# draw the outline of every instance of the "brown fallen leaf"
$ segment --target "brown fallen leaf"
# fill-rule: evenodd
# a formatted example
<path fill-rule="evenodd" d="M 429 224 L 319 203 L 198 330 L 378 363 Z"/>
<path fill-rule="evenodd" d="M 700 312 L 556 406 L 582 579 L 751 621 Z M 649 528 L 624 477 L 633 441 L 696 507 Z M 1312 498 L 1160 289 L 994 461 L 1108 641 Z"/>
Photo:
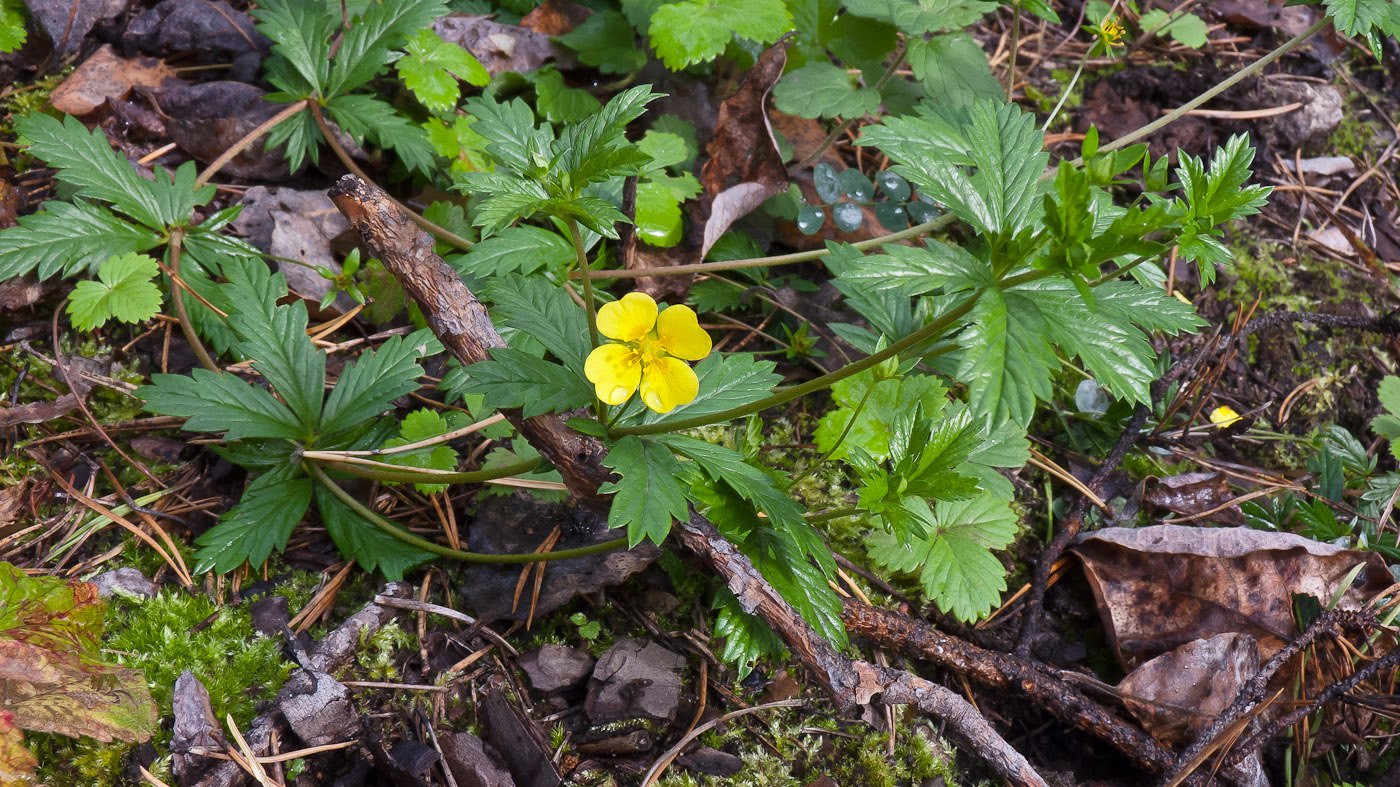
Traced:
<path fill-rule="evenodd" d="M 151 93 L 161 112 L 171 140 L 202 163 L 209 163 L 221 155 L 257 126 L 283 109 L 285 105 L 265 101 L 262 90 L 252 85 L 230 81 L 218 81 L 193 85 L 177 82 Z M 255 180 L 284 181 L 293 176 L 281 149 L 268 150 L 261 143 L 249 146 L 232 159 L 220 173 L 224 175 Z"/>
<path fill-rule="evenodd" d="M 70 392 L 50 401 L 41 401 L 0 409 L 0 428 L 24 424 L 42 423 L 59 418 L 78 407 L 77 397 Z"/>
<path fill-rule="evenodd" d="M 1258 670 L 1260 663 L 1257 640 L 1247 634 L 1225 633 L 1204 639 L 1194 640 L 1146 662 L 1120 682 L 1119 688 L 1126 707 L 1154 737 L 1167 744 L 1176 745 L 1187 743 L 1229 706 L 1241 687 Z"/>
<path fill-rule="evenodd" d="M 109 98 L 125 99 L 136 85 L 158 87 L 176 74 L 161 60 L 145 57 L 127 59 L 119 57 L 111 45 L 104 45 L 73 71 L 73 73 L 51 93 L 51 104 L 57 110 L 79 117 L 86 116 L 104 105 Z"/>
<path fill-rule="evenodd" d="M 708 158 L 701 171 L 701 180 L 710 209 L 704 228 L 701 259 L 732 224 L 784 189 L 788 182 L 787 174 L 775 140 L 766 109 L 767 99 L 775 83 L 781 76 L 786 63 L 786 43 L 781 40 L 763 52 L 736 92 L 721 104 L 712 139 L 707 148 Z"/>
<path fill-rule="evenodd" d="M 520 20 L 520 27 L 548 36 L 559 36 L 570 32 L 585 21 L 594 12 L 590 9 L 567 0 L 544 0 Z"/>
<path fill-rule="evenodd" d="M 525 28 L 497 23 L 486 16 L 455 14 L 438 19 L 432 27 L 443 40 L 459 45 L 471 52 L 493 76 L 506 72 L 529 73 L 538 69 L 548 61 L 558 58 L 558 54 L 548 36 Z"/>
<path fill-rule="evenodd" d="M 16 723 L 12 712 L 0 709 L 0 785 L 25 785 L 37 783 L 33 778 L 38 762 L 32 753 L 24 746 L 22 733 Z"/>
<path fill-rule="evenodd" d="M 1144 502 L 1180 515 L 1195 516 L 1220 508 L 1235 497 L 1230 488 L 1228 476 L 1218 473 L 1187 473 L 1178 475 L 1158 478 L 1150 478 L 1146 481 L 1143 496 Z M 1235 506 L 1211 514 L 1212 521 L 1230 525 L 1243 525 L 1243 517 Z"/>
<path fill-rule="evenodd" d="M 1295 535 L 1240 528 L 1212 528 L 1165 525 L 1140 528 L 1108 528 L 1083 536 L 1072 550 L 1082 561 L 1111 642 L 1123 664 L 1131 668 L 1190 641 L 1233 632 L 1250 634 L 1258 641 L 1261 658 L 1267 660 L 1295 634 L 1292 597 L 1296 594 L 1311 596 L 1326 606 L 1350 571 L 1360 563 L 1365 566 L 1340 601 L 1343 609 L 1353 609 L 1391 584 L 1391 575 L 1378 555 L 1316 542 Z"/>

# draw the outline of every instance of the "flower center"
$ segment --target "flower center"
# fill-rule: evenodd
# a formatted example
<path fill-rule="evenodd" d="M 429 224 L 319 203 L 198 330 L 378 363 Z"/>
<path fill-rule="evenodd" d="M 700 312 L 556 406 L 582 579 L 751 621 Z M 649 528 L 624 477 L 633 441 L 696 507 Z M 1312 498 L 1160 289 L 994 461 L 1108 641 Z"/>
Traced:
<path fill-rule="evenodd" d="M 649 335 L 638 340 L 635 344 L 635 349 L 643 362 L 650 362 L 658 359 L 664 356 L 665 352 L 664 348 L 659 340 L 653 335 Z"/>

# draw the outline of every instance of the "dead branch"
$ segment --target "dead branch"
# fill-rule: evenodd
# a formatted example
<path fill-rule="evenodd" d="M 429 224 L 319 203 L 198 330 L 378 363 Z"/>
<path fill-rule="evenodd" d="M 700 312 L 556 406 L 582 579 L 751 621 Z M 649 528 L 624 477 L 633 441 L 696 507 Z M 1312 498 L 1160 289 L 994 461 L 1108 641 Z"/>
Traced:
<path fill-rule="evenodd" d="M 768 622 L 843 712 L 878 700 L 891 704 L 909 704 L 946 723 L 956 740 L 987 763 L 999 776 L 1016 785 L 1046 785 L 1021 754 L 1012 748 L 970 704 L 946 688 L 906 672 L 845 658 L 815 632 L 758 572 L 752 564 L 705 519 L 694 512 L 688 521 L 679 523 L 673 531 L 680 542 L 720 574 L 746 610 Z M 431 241 L 381 190 L 347 174 L 330 192 L 331 198 L 359 232 L 367 247 L 403 285 L 406 292 L 418 303 L 431 329 L 460 361 L 470 363 L 486 359 L 489 349 L 503 345 L 485 309 L 433 250 Z M 605 452 L 598 440 L 570 431 L 558 416 L 548 415 L 523 420 L 518 413 L 506 415 L 546 459 L 552 461 L 578 499 L 597 501 L 596 488 L 609 477 L 601 462 Z"/>

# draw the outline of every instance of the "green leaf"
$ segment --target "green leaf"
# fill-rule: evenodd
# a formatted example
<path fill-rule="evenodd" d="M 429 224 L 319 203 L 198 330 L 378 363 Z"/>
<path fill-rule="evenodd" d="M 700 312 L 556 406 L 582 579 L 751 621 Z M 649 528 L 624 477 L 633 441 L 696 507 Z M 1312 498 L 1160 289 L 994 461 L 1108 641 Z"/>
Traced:
<path fill-rule="evenodd" d="M 466 380 L 460 388 L 462 392 L 484 395 L 486 406 L 496 409 L 519 407 L 526 418 L 549 412 L 561 412 L 593 402 L 594 390 L 579 374 L 561 365 L 541 359 L 521 350 L 505 347 L 491 350 L 492 359 L 465 367 Z"/>
<path fill-rule="evenodd" d="M 920 36 L 945 30 L 961 29 L 969 26 L 997 8 L 999 3 L 983 0 L 846 0 L 845 4 L 848 12 L 855 15 L 872 18 L 888 22 L 911 36 Z"/>
<path fill-rule="evenodd" d="M 111 317 L 121 322 L 136 323 L 148 319 L 160 311 L 162 300 L 161 291 L 153 280 L 160 272 L 155 260 L 145 254 L 129 253 L 109 258 L 98 267 L 98 281 L 87 280 L 79 281 L 71 295 L 67 310 L 74 327 L 84 331 L 103 325 Z"/>
<path fill-rule="evenodd" d="M 828 62 L 813 62 L 785 74 L 773 90 L 774 105 L 782 112 L 809 118 L 859 118 L 877 111 L 880 103 L 880 94 L 872 88 L 858 87 L 845 69 Z"/>
<path fill-rule="evenodd" d="M 369 4 L 362 16 L 354 20 L 350 28 L 344 35 L 332 66 L 323 94 L 328 97 L 342 94 L 362 86 L 375 76 L 387 63 L 390 50 L 397 47 L 402 39 L 416 32 L 430 27 L 435 20 L 447 14 L 447 4 L 441 0 L 389 0 Z"/>
<path fill-rule="evenodd" d="M 537 164 L 536 158 L 543 155 L 549 144 L 552 132 L 548 127 L 536 129 L 535 116 L 529 105 L 517 98 L 507 102 L 498 102 L 487 96 L 470 97 L 465 104 L 465 111 L 475 119 L 470 128 L 487 141 L 486 150 L 496 162 L 518 173 L 524 173 Z"/>
<path fill-rule="evenodd" d="M 161 207 L 147 181 L 139 176 L 130 162 L 114 150 L 101 130 L 88 131 L 79 120 L 70 116 L 61 121 L 47 115 L 34 113 L 15 120 L 15 130 L 30 143 L 29 149 L 36 156 L 59 170 L 58 178 L 79 188 L 78 195 L 108 203 L 115 209 L 151 229 L 164 228 Z"/>
<path fill-rule="evenodd" d="M 327 84 L 330 70 L 330 47 L 338 20 L 326 11 L 326 6 L 295 0 L 263 0 L 252 13 L 261 33 L 273 41 L 272 56 L 264 64 L 274 85 L 301 98 L 320 93 Z"/>
<path fill-rule="evenodd" d="M 632 26 L 624 15 L 616 11 L 598 11 L 573 30 L 554 39 L 575 50 L 580 61 L 604 74 L 626 74 L 639 70 L 646 62 L 645 50 L 637 46 Z"/>
<path fill-rule="evenodd" d="M 936 36 L 927 40 L 916 40 L 910 44 L 907 58 L 915 76 L 922 85 L 928 100 L 946 110 L 960 111 L 966 109 L 977 99 L 1004 99 L 1004 91 L 990 68 L 986 54 L 971 36 L 963 31 Z"/>
<path fill-rule="evenodd" d="M 239 349 L 252 363 L 253 368 L 264 377 L 308 431 L 317 429 L 324 397 L 325 354 L 312 343 L 306 332 L 308 318 L 304 300 L 279 306 L 269 294 L 270 276 L 244 278 L 257 268 L 244 268 L 233 272 L 228 286 L 233 303 L 228 321 L 239 338 Z"/>
<path fill-rule="evenodd" d="M 326 400 L 320 421 L 320 432 L 323 440 L 330 441 L 361 428 L 372 419 L 392 408 L 393 400 L 417 390 L 422 369 L 418 362 L 425 350 L 424 336 L 416 333 L 406 337 L 392 337 L 375 349 L 363 353 L 347 364 Z"/>
<path fill-rule="evenodd" d="M 1391 0 L 1323 0 L 1323 4 L 1338 31 L 1350 37 L 1364 37 L 1370 45 L 1373 56 L 1379 59 L 1381 55 L 1380 35 L 1400 39 L 1400 11 Z"/>
<path fill-rule="evenodd" d="M 1179 257 L 1196 262 L 1204 285 L 1214 280 L 1215 266 L 1227 262 L 1232 254 L 1219 239 L 1223 234 L 1222 225 L 1229 221 L 1258 213 L 1267 202 L 1271 187 L 1244 185 L 1252 175 L 1253 148 L 1244 134 L 1233 136 L 1215 151 L 1208 171 L 1201 160 L 1189 154 L 1182 154 L 1176 173 L 1181 183 L 1183 198 L 1187 205 L 1183 231 L 1178 240 Z"/>
<path fill-rule="evenodd" d="M 41 280 L 60 274 L 66 276 L 84 273 L 113 255 L 150 250 L 161 242 L 154 233 L 123 221 L 108 211 L 82 201 L 70 203 L 52 201 L 45 204 L 41 212 L 18 218 L 19 226 L 0 231 L 0 281 L 35 271 Z"/>
<path fill-rule="evenodd" d="M 9 53 L 17 50 L 27 41 L 25 5 L 19 0 L 4 0 L 0 5 L 0 52 Z"/>
<path fill-rule="evenodd" d="M 394 448 L 447 434 L 452 428 L 447 420 L 434 410 L 424 408 L 407 413 L 400 425 L 399 436 L 384 442 L 382 448 Z M 433 446 L 389 454 L 386 458 L 387 463 L 408 467 L 449 471 L 454 470 L 458 459 L 456 451 L 447 445 L 439 443 Z M 414 483 L 415 489 L 425 494 L 445 491 L 450 485 L 438 483 Z"/>
<path fill-rule="evenodd" d="M 891 433 L 900 414 L 917 406 L 926 418 L 936 418 L 946 404 L 948 391 L 937 378 L 928 375 L 910 374 L 877 382 L 873 369 L 837 382 L 831 387 L 833 402 L 838 406 L 821 418 L 813 436 L 819 451 L 836 459 L 846 458 L 852 448 L 858 448 L 879 462 L 889 457 Z M 843 441 L 836 442 L 849 424 L 850 428 Z"/>
<path fill-rule="evenodd" d="M 774 386 L 781 382 L 782 377 L 774 372 L 775 364 L 770 361 L 761 361 L 746 353 L 727 354 L 713 353 L 694 366 L 699 382 L 699 392 L 695 400 L 663 414 L 647 410 L 641 420 L 644 424 L 662 423 L 687 418 L 710 415 L 759 400 L 770 394 Z"/>
<path fill-rule="evenodd" d="M 744 611 L 733 594 L 726 589 L 721 589 L 717 594 L 713 606 L 718 610 L 713 633 L 714 638 L 723 640 L 724 644 L 719 656 L 723 662 L 734 665 L 740 678 L 746 677 L 753 669 L 757 660 L 764 657 L 782 657 L 787 651 L 783 642 L 762 619 Z"/>
<path fill-rule="evenodd" d="M 1200 49 L 1208 42 L 1208 27 L 1200 17 L 1191 13 L 1181 13 L 1175 16 L 1163 9 L 1151 9 L 1141 16 L 1138 25 L 1143 31 L 1154 30 L 1157 37 L 1169 36 L 1177 42 L 1191 48 Z"/>
<path fill-rule="evenodd" d="M 712 60 L 722 54 L 734 36 L 764 44 L 771 44 L 792 28 L 792 17 L 782 0 L 684 0 L 661 6 L 651 15 L 649 31 L 652 46 L 665 65 L 672 70 L 679 70 L 693 64 Z"/>
<path fill-rule="evenodd" d="M 232 441 L 242 438 L 280 438 L 294 440 L 306 438 L 307 430 L 290 410 L 266 391 L 227 373 L 216 373 L 203 369 L 195 369 L 188 375 L 152 374 L 152 384 L 138 388 L 135 394 L 146 402 L 146 409 L 153 413 L 188 418 L 183 427 L 186 431 L 225 432 L 224 439 Z"/>
<path fill-rule="evenodd" d="M 919 515 L 926 521 L 928 536 L 901 540 L 888 533 L 874 533 L 870 539 L 870 554 L 879 564 L 896 571 L 918 573 L 925 592 L 942 610 L 967 623 L 982 617 L 999 605 L 1005 586 L 1005 568 L 992 552 L 1006 547 L 1016 536 L 1017 521 L 1007 502 L 987 494 L 970 500 L 938 503 L 932 510 L 918 498 L 912 498 L 923 506 Z"/>
<path fill-rule="evenodd" d="M 601 182 L 616 176 L 637 174 L 649 161 L 649 157 L 624 137 L 626 125 L 641 116 L 649 104 L 663 95 L 652 91 L 648 85 L 640 85 L 617 94 L 597 113 L 580 122 L 567 126 L 552 146 L 551 174 L 569 179 L 576 191 L 589 184 Z"/>
<path fill-rule="evenodd" d="M 476 245 L 464 255 L 453 255 L 448 260 L 458 273 L 485 281 L 512 273 L 533 273 L 542 268 L 561 275 L 574 261 L 574 245 L 557 232 L 520 224 L 519 227 L 507 227 Z M 535 276 L 536 283 L 550 285 Z"/>
<path fill-rule="evenodd" d="M 629 546 L 634 547 L 647 538 L 659 545 L 666 539 L 674 519 L 686 519 L 689 514 L 685 485 L 679 478 L 681 467 L 669 448 L 661 442 L 628 435 L 613 444 L 603 464 L 620 476 L 619 481 L 606 483 L 598 491 L 603 494 L 613 494 L 608 520 L 610 528 L 627 528 Z"/>
<path fill-rule="evenodd" d="M 337 97 L 326 104 L 326 112 L 344 131 L 357 141 L 367 137 L 383 148 L 392 149 L 403 164 L 411 170 L 425 174 L 431 174 L 436 168 L 435 152 L 423 129 L 396 112 L 391 105 L 367 95 L 350 95 Z"/>
<path fill-rule="evenodd" d="M 1393 415 L 1400 416 L 1400 377 L 1388 375 L 1382 379 L 1377 392 L 1379 401 L 1386 411 Z"/>
<path fill-rule="evenodd" d="M 219 518 L 220 522 L 199 537 L 195 573 L 215 572 L 228 573 L 246 562 L 255 568 L 262 566 L 274 550 L 282 552 L 295 526 L 303 519 L 311 500 L 313 481 L 298 468 L 286 467 L 260 475 L 249 484 L 239 502 Z"/>
<path fill-rule="evenodd" d="M 503 276 L 489 281 L 483 293 L 494 305 L 491 310 L 493 318 L 498 322 L 534 338 L 567 367 L 582 376 L 586 356 L 590 353 L 586 316 L 562 288 L 552 285 L 538 277 Z"/>
<path fill-rule="evenodd" d="M 1049 329 L 1034 297 L 1014 291 L 1004 293 L 990 290 L 984 292 L 968 318 L 968 326 L 958 337 L 958 344 L 966 349 L 959 352 L 956 378 L 967 385 L 969 402 L 975 414 L 991 428 L 1009 419 L 1023 430 L 1033 416 L 1037 399 L 1048 400 L 1052 394 L 1051 377 L 1060 364 L 1048 340 Z"/>
<path fill-rule="evenodd" d="M 435 559 L 435 555 L 404 543 L 385 532 L 353 511 L 328 490 L 318 484 L 314 487 L 314 498 L 320 515 L 328 533 L 342 555 L 355 561 L 366 571 L 379 570 L 386 579 L 393 581 L 401 580 L 407 571 Z"/>
<path fill-rule="evenodd" d="M 441 112 L 454 108 L 460 96 L 459 79 L 477 87 L 484 87 L 490 82 L 490 75 L 482 64 L 468 51 L 457 44 L 444 41 L 430 28 L 417 31 L 410 39 L 405 49 L 406 55 L 395 62 L 395 67 L 404 81 L 404 85 L 430 110 Z"/>
<path fill-rule="evenodd" d="M 652 182 L 639 183 L 636 190 L 635 223 L 638 238 L 649 245 L 664 248 L 675 246 L 682 238 L 683 220 L 680 202 L 665 186 Z"/>
<path fill-rule="evenodd" d="M 313 165 L 319 162 L 320 131 L 311 112 L 305 110 L 295 114 L 272 129 L 267 138 L 265 149 L 270 151 L 285 146 L 284 154 L 288 162 L 290 172 L 297 173 L 308 159 Z"/>
<path fill-rule="evenodd" d="M 828 574 L 808 561 L 809 550 L 790 533 L 778 529 L 759 519 L 750 534 L 739 545 L 742 552 L 751 559 L 761 574 L 798 612 L 820 634 L 838 648 L 845 647 L 847 636 L 841 617 L 842 602 L 828 584 Z"/>
<path fill-rule="evenodd" d="M 923 247 L 891 245 L 885 247 L 886 255 L 867 255 L 859 265 L 843 266 L 838 281 L 843 285 L 852 285 L 870 293 L 892 291 L 906 297 L 921 295 L 941 289 L 946 294 L 994 285 L 990 264 L 958 246 L 953 246 L 934 239 L 925 239 Z"/>
<path fill-rule="evenodd" d="M 551 123 L 575 123 L 583 121 L 598 112 L 603 104 L 590 93 L 584 90 L 567 86 L 558 70 L 552 67 L 545 67 L 533 74 L 536 91 L 536 109 Z"/>

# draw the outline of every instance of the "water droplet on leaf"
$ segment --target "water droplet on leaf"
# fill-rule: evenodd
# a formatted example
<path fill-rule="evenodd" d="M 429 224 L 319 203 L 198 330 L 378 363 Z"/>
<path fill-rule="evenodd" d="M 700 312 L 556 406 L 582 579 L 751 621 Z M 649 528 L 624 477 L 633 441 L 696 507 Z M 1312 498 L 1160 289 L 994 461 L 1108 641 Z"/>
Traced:
<path fill-rule="evenodd" d="M 842 188 L 849 197 L 858 202 L 866 202 L 872 200 L 874 193 L 874 184 L 857 169 L 847 169 L 840 173 L 840 181 Z"/>
<path fill-rule="evenodd" d="M 850 202 L 841 202 L 833 207 L 833 222 L 838 229 L 845 232 L 850 232 L 859 228 L 863 221 L 864 216 L 860 206 Z"/>
<path fill-rule="evenodd" d="M 813 182 L 816 193 L 820 201 L 830 204 L 835 202 L 841 197 L 841 182 L 833 166 L 827 162 L 820 162 L 813 169 Z"/>
<path fill-rule="evenodd" d="M 889 199 L 903 202 L 911 196 L 911 188 L 907 181 L 900 175 L 889 170 L 885 170 L 878 173 L 876 179 L 881 190 Z"/>
<path fill-rule="evenodd" d="M 799 208 L 796 223 L 799 231 L 806 235 L 816 234 L 821 228 L 825 220 L 825 211 L 808 205 L 804 205 Z"/>

